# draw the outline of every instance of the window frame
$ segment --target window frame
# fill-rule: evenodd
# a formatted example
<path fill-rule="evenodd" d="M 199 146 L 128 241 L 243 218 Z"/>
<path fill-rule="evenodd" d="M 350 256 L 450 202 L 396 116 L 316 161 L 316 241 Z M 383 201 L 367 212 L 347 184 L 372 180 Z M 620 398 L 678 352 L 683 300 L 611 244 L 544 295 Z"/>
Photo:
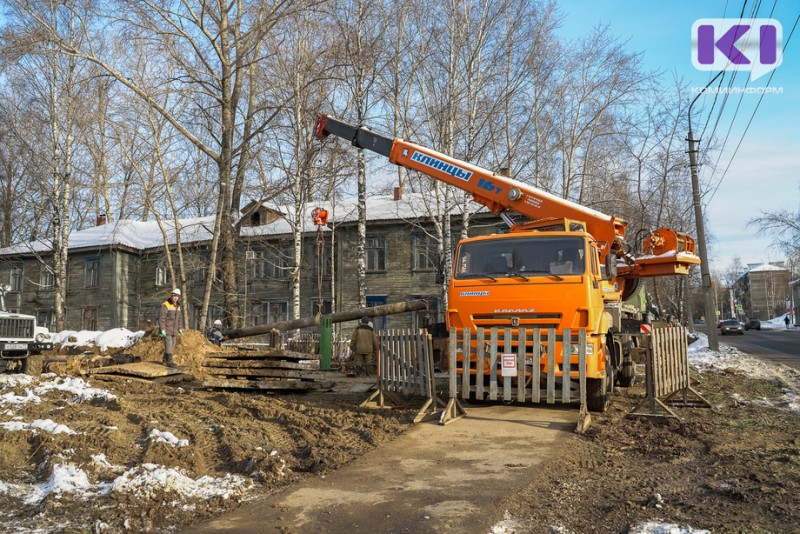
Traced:
<path fill-rule="evenodd" d="M 100 287 L 100 283 L 102 263 L 102 256 L 92 256 L 84 259 L 84 288 L 91 289 Z M 96 268 L 92 267 L 96 266 Z"/>
<path fill-rule="evenodd" d="M 434 272 L 438 270 L 439 264 L 439 259 L 438 242 L 431 236 L 427 234 L 415 233 L 412 237 L 412 270 L 424 272 Z M 426 265 L 419 265 L 422 261 Z"/>
<path fill-rule="evenodd" d="M 386 236 L 369 236 L 365 238 L 365 264 L 366 272 L 371 273 L 386 272 L 387 268 L 387 240 Z"/>
<path fill-rule="evenodd" d="M 9 284 L 11 288 L 10 292 L 22 292 L 24 287 L 24 262 L 15 262 L 11 264 L 10 273 Z"/>

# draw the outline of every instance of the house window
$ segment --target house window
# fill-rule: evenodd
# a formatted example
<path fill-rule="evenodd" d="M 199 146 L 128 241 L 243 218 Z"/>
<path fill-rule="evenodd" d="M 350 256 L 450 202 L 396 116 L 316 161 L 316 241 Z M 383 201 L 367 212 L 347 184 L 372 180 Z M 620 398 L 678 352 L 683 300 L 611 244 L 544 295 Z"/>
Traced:
<path fill-rule="evenodd" d="M 84 288 L 95 288 L 100 286 L 100 275 L 101 257 L 94 257 L 85 259 L 85 279 Z"/>
<path fill-rule="evenodd" d="M 166 258 L 159 258 L 156 268 L 156 278 L 155 283 L 156 287 L 162 287 L 168 285 L 168 274 L 167 263 Z"/>
<path fill-rule="evenodd" d="M 270 301 L 252 304 L 248 320 L 250 326 L 254 326 L 266 324 L 270 324 L 286 320 L 288 317 L 288 301 Z"/>
<path fill-rule="evenodd" d="M 17 292 L 21 292 L 23 288 L 24 268 L 22 263 L 15 263 L 11 265 L 10 276 L 10 281 L 11 291 Z"/>
<path fill-rule="evenodd" d="M 51 308 L 47 308 L 43 309 L 38 309 L 36 315 L 36 322 L 38 326 L 44 327 L 48 329 L 49 331 L 53 331 L 55 327 L 55 311 Z"/>
<path fill-rule="evenodd" d="M 261 280 L 270 278 L 277 279 L 286 279 L 289 275 L 289 270 L 291 263 L 291 249 L 287 246 L 282 246 L 264 250 L 248 251 L 247 258 L 249 269 L 249 280 Z"/>
<path fill-rule="evenodd" d="M 40 267 L 40 276 L 39 283 L 40 289 L 52 289 L 55 284 L 55 276 L 52 267 L 42 264 Z"/>
<path fill-rule="evenodd" d="M 98 311 L 97 307 L 87 307 L 82 310 L 82 319 L 83 329 L 86 330 L 95 331 L 99 330 L 98 325 Z"/>
<path fill-rule="evenodd" d="M 365 241 L 366 263 L 366 271 L 378 271 L 382 272 L 386 270 L 386 237 L 367 237 Z"/>
<path fill-rule="evenodd" d="M 195 305 L 193 308 L 193 318 L 195 326 L 198 329 L 204 331 L 212 325 L 217 318 L 223 322 L 223 328 L 226 323 L 224 309 L 218 306 L 210 306 L 207 311 L 206 325 L 202 325 L 199 323 L 202 312 L 202 305 Z"/>
<path fill-rule="evenodd" d="M 436 270 L 438 266 L 438 247 L 435 239 L 425 234 L 417 234 L 413 236 L 413 263 L 412 268 L 415 270 L 422 270 L 429 271 Z"/>

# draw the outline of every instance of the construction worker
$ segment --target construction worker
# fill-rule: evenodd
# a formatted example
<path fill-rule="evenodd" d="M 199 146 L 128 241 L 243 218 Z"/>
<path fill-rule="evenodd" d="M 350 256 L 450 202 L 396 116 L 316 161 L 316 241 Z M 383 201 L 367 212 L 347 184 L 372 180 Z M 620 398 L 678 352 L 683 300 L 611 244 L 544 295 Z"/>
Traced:
<path fill-rule="evenodd" d="M 216 345 L 220 346 L 222 342 L 226 338 L 222 332 L 222 321 L 218 319 L 214 321 L 214 322 L 212 327 L 207 331 L 206 335 L 207 339 Z"/>
<path fill-rule="evenodd" d="M 159 332 L 165 341 L 165 352 L 163 358 L 163 364 L 168 367 L 177 367 L 173 360 L 173 353 L 177 340 L 177 335 L 183 335 L 182 328 L 182 317 L 181 308 L 179 302 L 181 295 L 180 289 L 176 288 L 172 292 L 169 298 L 163 302 L 159 310 L 158 316 Z"/>
<path fill-rule="evenodd" d="M 377 337 L 370 323 L 369 318 L 365 316 L 361 318 L 358 325 L 354 331 L 351 338 L 350 347 L 353 357 L 356 376 L 371 376 L 375 375 L 376 365 L 378 354 L 378 344 Z"/>

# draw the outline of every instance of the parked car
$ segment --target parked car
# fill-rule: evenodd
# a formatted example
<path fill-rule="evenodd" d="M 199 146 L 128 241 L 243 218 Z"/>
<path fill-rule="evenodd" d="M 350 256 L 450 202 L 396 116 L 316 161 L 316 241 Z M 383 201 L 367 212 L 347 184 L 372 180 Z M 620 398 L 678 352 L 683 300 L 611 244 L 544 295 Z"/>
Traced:
<path fill-rule="evenodd" d="M 745 324 L 745 329 L 747 330 L 752 329 L 761 330 L 761 324 L 759 319 L 755 318 L 749 318 Z"/>
<path fill-rule="evenodd" d="M 730 319 L 722 322 L 720 326 L 720 335 L 735 334 L 744 335 L 744 329 L 743 324 L 738 320 L 734 319 Z"/>

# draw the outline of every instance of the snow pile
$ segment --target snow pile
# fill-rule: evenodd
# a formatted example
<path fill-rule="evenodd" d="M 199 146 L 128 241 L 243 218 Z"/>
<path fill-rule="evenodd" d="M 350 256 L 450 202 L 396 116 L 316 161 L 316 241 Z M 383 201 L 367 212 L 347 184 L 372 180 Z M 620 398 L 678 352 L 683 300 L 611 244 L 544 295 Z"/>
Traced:
<path fill-rule="evenodd" d="M 785 321 L 785 319 L 788 315 L 788 313 L 766 321 L 761 321 L 761 330 L 776 330 L 780 329 L 782 330 L 787 328 Z M 793 325 L 791 323 L 791 316 L 790 319 L 789 329 L 793 328 Z"/>
<path fill-rule="evenodd" d="M 77 433 L 63 424 L 58 424 L 48 418 L 43 420 L 35 420 L 30 423 L 26 423 L 19 421 L 0 423 L 0 427 L 2 427 L 9 431 L 30 430 L 34 432 L 38 429 L 54 434 L 66 433 L 71 435 Z"/>
<path fill-rule="evenodd" d="M 70 402 L 80 403 L 96 399 L 108 400 L 115 399 L 116 396 L 105 390 L 94 388 L 80 377 L 67 377 L 63 378 L 55 377 L 54 380 L 43 383 L 32 390 L 36 394 L 41 395 L 54 390 L 72 393 L 77 396 Z M 42 375 L 45 376 L 56 376 L 54 375 Z"/>
<path fill-rule="evenodd" d="M 84 347 L 97 346 L 104 352 L 109 348 L 127 348 L 139 340 L 145 335 L 144 331 L 133 332 L 124 328 L 116 328 L 104 332 L 83 330 L 84 331 L 64 331 L 53 334 L 53 342 L 64 347 Z"/>
<path fill-rule="evenodd" d="M 710 370 L 722 371 L 733 368 L 745 373 L 749 378 L 774 381 L 784 385 L 782 397 L 776 401 L 772 401 L 765 399 L 756 399 L 749 401 L 739 398 L 733 399 L 744 405 L 750 402 L 764 406 L 784 409 L 800 415 L 800 374 L 785 366 L 777 366 L 752 357 L 739 351 L 735 348 L 722 342 L 719 347 L 719 352 L 713 352 L 708 347 L 708 340 L 706 334 L 698 333 L 698 339 L 688 347 L 688 363 L 701 371 Z M 793 384 L 795 388 L 787 387 L 787 384 Z"/>
<path fill-rule="evenodd" d="M 0 493 L 18 497 L 24 496 L 24 504 L 33 505 L 39 504 L 50 495 L 58 496 L 66 494 L 82 498 L 87 498 L 106 495 L 111 492 L 125 493 L 154 499 L 161 492 L 173 492 L 185 497 L 205 499 L 219 497 L 226 499 L 240 495 L 251 483 L 243 477 L 229 474 L 221 478 L 204 476 L 195 480 L 177 469 L 164 467 L 154 464 L 143 464 L 127 471 L 112 481 L 92 483 L 87 472 L 72 464 L 55 464 L 47 481 L 29 486 L 22 484 L 8 484 L 0 482 Z"/>
<path fill-rule="evenodd" d="M 203 499 L 218 497 L 225 499 L 238 495 L 250 485 L 250 481 L 237 475 L 227 474 L 221 478 L 206 476 L 201 477 L 195 480 L 187 476 L 180 470 L 146 463 L 128 470 L 113 481 L 111 491 L 117 492 L 128 493 L 149 498 L 156 498 L 161 491 L 175 492 L 185 497 L 193 497 Z"/>
<path fill-rule="evenodd" d="M 690 527 L 683 527 L 678 525 L 653 522 L 646 522 L 635 527 L 628 532 L 631 534 L 708 534 L 710 531 L 702 529 L 694 529 Z"/>
<path fill-rule="evenodd" d="M 181 447 L 185 447 L 189 445 L 189 441 L 185 439 L 179 439 L 171 433 L 167 431 L 162 432 L 154 428 L 149 435 L 150 440 L 156 442 L 162 442 L 167 443 L 173 446 Z"/>

